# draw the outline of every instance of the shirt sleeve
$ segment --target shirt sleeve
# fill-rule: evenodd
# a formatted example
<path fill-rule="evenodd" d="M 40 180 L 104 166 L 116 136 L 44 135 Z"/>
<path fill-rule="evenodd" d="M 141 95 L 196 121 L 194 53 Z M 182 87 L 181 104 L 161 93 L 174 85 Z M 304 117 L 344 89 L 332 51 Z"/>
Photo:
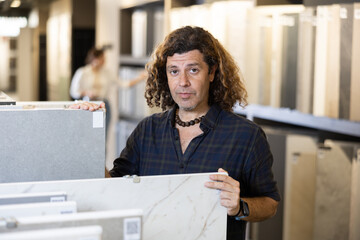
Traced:
<path fill-rule="evenodd" d="M 75 73 L 72 79 L 71 85 L 70 88 L 70 94 L 73 99 L 79 99 L 81 96 L 81 92 L 82 90 L 80 88 L 80 83 L 83 73 L 83 69 L 81 68 L 79 68 Z"/>
<path fill-rule="evenodd" d="M 272 172 L 273 157 L 265 134 L 261 128 L 258 128 L 258 130 L 255 134 L 254 139 L 252 146 L 250 150 L 249 157 L 246 163 L 244 170 L 244 175 L 246 176 L 244 180 L 246 183 L 247 188 L 244 193 L 249 197 L 257 197 L 266 196 L 271 198 L 277 201 L 281 200 L 278 188 Z"/>

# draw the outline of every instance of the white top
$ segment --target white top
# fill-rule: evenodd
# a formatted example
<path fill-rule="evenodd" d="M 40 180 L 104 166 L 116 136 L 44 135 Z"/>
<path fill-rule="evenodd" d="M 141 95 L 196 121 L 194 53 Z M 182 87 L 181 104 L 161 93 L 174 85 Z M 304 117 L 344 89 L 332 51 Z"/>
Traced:
<path fill-rule="evenodd" d="M 95 72 L 92 70 L 91 65 L 86 65 L 86 66 L 79 68 L 75 73 L 72 79 L 70 90 L 70 95 L 75 99 L 79 99 L 81 96 L 81 92 L 88 91 L 95 91 L 96 99 L 105 99 L 108 93 L 109 89 L 112 84 L 115 84 L 115 80 L 106 68 L 102 67 L 99 71 Z M 95 83 L 96 80 L 100 88 L 96 89 L 94 87 Z M 93 99 L 87 99 L 90 100 L 95 100 Z"/>

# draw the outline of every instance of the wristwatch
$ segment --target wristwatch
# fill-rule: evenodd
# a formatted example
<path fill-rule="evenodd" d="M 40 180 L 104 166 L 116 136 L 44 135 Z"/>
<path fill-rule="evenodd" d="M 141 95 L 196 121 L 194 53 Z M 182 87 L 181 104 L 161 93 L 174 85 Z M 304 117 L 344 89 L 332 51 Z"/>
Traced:
<path fill-rule="evenodd" d="M 243 201 L 245 200 L 240 199 L 240 210 L 238 215 L 241 213 L 241 216 L 237 216 L 235 216 L 235 220 L 240 220 L 244 218 L 249 216 L 250 213 L 249 208 L 247 202 Z"/>

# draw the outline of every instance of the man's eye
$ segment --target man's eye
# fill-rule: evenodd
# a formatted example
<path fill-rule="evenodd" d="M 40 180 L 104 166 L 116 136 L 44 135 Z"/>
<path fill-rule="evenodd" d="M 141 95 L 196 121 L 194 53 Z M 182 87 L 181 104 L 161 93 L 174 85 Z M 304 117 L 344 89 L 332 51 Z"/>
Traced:
<path fill-rule="evenodd" d="M 175 75 L 179 72 L 176 70 L 171 70 L 170 73 L 171 75 Z"/>
<path fill-rule="evenodd" d="M 193 73 L 197 73 L 198 71 L 198 69 L 197 68 L 194 68 L 190 69 L 190 72 Z"/>

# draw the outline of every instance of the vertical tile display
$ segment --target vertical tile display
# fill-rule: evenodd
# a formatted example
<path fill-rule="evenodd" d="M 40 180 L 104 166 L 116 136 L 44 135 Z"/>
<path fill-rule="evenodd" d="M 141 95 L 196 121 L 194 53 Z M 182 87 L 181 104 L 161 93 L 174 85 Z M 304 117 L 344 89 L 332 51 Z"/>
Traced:
<path fill-rule="evenodd" d="M 327 43 L 328 41 L 327 50 L 328 55 L 326 64 L 327 74 L 325 94 L 325 116 L 334 118 L 338 118 L 339 109 L 339 105 L 340 69 L 340 37 L 341 39 L 340 30 L 340 5 L 334 4 L 335 5 L 329 6 L 328 25 Z"/>
<path fill-rule="evenodd" d="M 353 24 L 353 4 L 341 4 L 340 15 L 341 30 L 340 53 L 340 93 L 339 114 L 339 118 L 345 119 L 349 119 L 350 113 L 350 94 L 351 84 L 352 48 Z"/>
<path fill-rule="evenodd" d="M 354 3 L 354 12 L 353 25 L 352 58 L 351 78 L 350 101 L 350 120 L 355 121 L 360 121 L 360 93 L 359 95 L 360 87 L 360 31 L 360 3 Z"/>
<path fill-rule="evenodd" d="M 306 239 L 312 239 L 313 230 L 315 193 L 315 164 L 316 160 L 317 138 L 315 137 L 303 135 L 288 135 L 286 142 L 286 166 L 285 185 L 284 204 L 285 208 L 284 213 L 284 218 L 283 239 L 301 240 Z"/>
<path fill-rule="evenodd" d="M 281 196 L 284 196 L 284 191 L 285 159 L 285 153 L 283 150 L 286 146 L 286 133 L 270 128 L 263 128 L 267 136 L 268 140 L 274 159 L 272 168 L 275 180 L 277 181 L 277 185 Z M 253 231 L 254 233 L 256 230 L 257 240 L 273 240 L 282 239 L 283 217 L 284 208 L 283 201 L 281 201 L 278 206 L 277 213 L 274 217 L 265 221 L 251 224 L 254 229 Z"/>
<path fill-rule="evenodd" d="M 350 216 L 350 227 L 349 240 L 355 240 L 360 239 L 360 227 L 359 229 L 360 223 L 360 147 L 355 147 L 355 149 L 352 166 L 352 173 L 351 194 L 351 201 L 350 205 L 351 209 Z"/>
<path fill-rule="evenodd" d="M 354 144 L 329 140 L 325 140 L 324 145 L 319 147 L 317 155 L 316 189 L 315 206 L 314 231 L 313 239 L 335 239 L 344 240 L 349 238 L 350 205 L 351 185 L 352 160 L 354 152 Z"/>
<path fill-rule="evenodd" d="M 299 20 L 298 60 L 297 82 L 296 95 L 296 109 L 304 113 L 312 113 L 313 94 L 314 74 L 314 57 L 316 25 L 315 7 L 307 7 L 304 12 L 300 13 Z"/>
<path fill-rule="evenodd" d="M 251 41 L 247 41 L 246 52 L 245 51 L 247 61 L 245 63 L 245 67 L 246 71 L 244 73 L 245 86 L 247 90 L 248 94 L 248 102 L 252 104 L 259 104 L 259 97 L 260 99 L 259 88 L 260 84 L 259 81 L 260 75 L 259 68 L 261 57 L 261 52 L 259 47 L 261 42 L 260 37 L 260 26 L 261 22 L 260 15 L 256 9 L 250 9 L 248 12 L 248 20 L 249 26 L 246 33 L 247 38 L 251 39 Z"/>
<path fill-rule="evenodd" d="M 266 16 L 261 16 L 260 21 L 260 43 L 259 48 L 260 52 L 259 61 L 259 82 L 258 86 L 259 98 L 259 104 L 266 105 L 270 105 L 270 98 L 271 68 L 272 46 L 272 17 L 268 15 L 264 15 Z"/>
<path fill-rule="evenodd" d="M 328 54 L 327 55 L 328 43 L 327 39 L 328 33 L 328 26 L 329 6 L 317 6 L 317 25 L 316 32 L 315 55 L 315 60 L 314 83 L 314 95 L 313 110 L 313 114 L 317 116 L 325 116 L 326 93 L 326 89 L 327 69 L 326 69 Z"/>
<path fill-rule="evenodd" d="M 281 107 L 284 107 L 292 109 L 296 109 L 296 103 L 297 71 L 298 40 L 299 20 L 299 14 L 285 14 L 282 16 L 283 34 L 283 45 L 282 68 L 281 72 L 282 76 L 281 85 Z"/>

